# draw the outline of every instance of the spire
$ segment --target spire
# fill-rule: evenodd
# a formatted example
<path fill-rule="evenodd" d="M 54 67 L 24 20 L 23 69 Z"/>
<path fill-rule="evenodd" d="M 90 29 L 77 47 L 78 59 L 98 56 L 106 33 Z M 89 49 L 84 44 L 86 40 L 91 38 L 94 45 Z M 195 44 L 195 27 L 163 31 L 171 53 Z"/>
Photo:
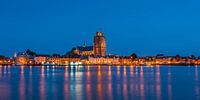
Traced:
<path fill-rule="evenodd" d="M 83 48 L 84 47 L 86 47 L 86 44 L 84 40 Z"/>
<path fill-rule="evenodd" d="M 15 51 L 14 56 L 15 57 L 17 57 L 17 53 Z"/>

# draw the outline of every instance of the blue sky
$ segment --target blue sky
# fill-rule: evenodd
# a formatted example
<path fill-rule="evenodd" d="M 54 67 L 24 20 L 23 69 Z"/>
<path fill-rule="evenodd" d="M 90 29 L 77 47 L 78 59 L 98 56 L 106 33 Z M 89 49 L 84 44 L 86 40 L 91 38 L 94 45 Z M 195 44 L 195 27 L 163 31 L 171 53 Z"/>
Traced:
<path fill-rule="evenodd" d="M 188 55 L 193 54 L 200 55 L 200 2 L 199 0 L 128 0 L 92 0 L 1 0 L 0 3 L 0 54 L 11 56 L 14 52 L 23 51 L 28 48 L 40 53 L 58 53 L 63 54 L 68 51 L 73 47 L 78 45 L 82 45 L 85 40 L 87 45 L 91 45 L 96 31 L 102 30 L 106 35 L 108 52 L 114 54 L 128 55 L 134 52 L 141 56 L 150 55 L 154 55 L 158 53 L 163 53 L 167 55 L 176 55 L 174 54 Z"/>

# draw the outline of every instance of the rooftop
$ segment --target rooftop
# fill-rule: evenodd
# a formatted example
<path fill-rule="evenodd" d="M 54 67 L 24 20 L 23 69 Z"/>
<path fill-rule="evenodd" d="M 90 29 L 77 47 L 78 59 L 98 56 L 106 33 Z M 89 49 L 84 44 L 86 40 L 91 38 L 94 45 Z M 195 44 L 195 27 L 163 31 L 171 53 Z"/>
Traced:
<path fill-rule="evenodd" d="M 80 51 L 93 51 L 93 46 L 79 46 L 76 48 Z"/>

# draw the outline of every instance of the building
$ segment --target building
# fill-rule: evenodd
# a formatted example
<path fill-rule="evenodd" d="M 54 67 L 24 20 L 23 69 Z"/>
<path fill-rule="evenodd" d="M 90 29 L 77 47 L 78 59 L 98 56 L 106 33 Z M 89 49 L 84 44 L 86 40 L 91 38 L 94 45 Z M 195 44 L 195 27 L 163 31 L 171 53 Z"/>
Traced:
<path fill-rule="evenodd" d="M 94 53 L 93 46 L 87 46 L 83 45 L 85 46 L 79 46 L 75 48 L 72 49 L 73 54 L 75 55 L 86 56 L 90 56 L 94 55 Z"/>
<path fill-rule="evenodd" d="M 29 58 L 27 56 L 23 55 L 20 55 L 16 57 L 15 60 L 16 64 L 19 65 L 25 65 L 29 64 Z"/>
<path fill-rule="evenodd" d="M 12 64 L 13 64 L 13 60 L 4 56 L 0 55 L 0 65 L 5 64 L 5 65 Z"/>
<path fill-rule="evenodd" d="M 106 56 L 106 41 L 103 33 L 101 32 L 96 32 L 96 36 L 94 38 L 94 42 L 93 46 L 94 50 L 94 55 L 97 56 Z"/>
<path fill-rule="evenodd" d="M 89 57 L 88 59 L 88 63 L 87 61 L 86 64 L 90 64 L 99 65 L 105 64 L 106 65 L 119 65 L 120 63 L 120 62 L 119 58 L 111 57 Z"/>
<path fill-rule="evenodd" d="M 46 60 L 51 56 L 49 55 L 36 55 L 38 56 L 34 57 L 34 60 L 35 64 L 44 64 L 48 61 Z"/>
<path fill-rule="evenodd" d="M 72 49 L 71 54 L 73 54 L 75 56 L 98 56 L 105 57 L 106 55 L 106 41 L 103 33 L 101 32 L 96 32 L 96 36 L 94 37 L 93 46 L 87 46 L 86 47 L 85 42 L 83 46 L 78 46 Z"/>
<path fill-rule="evenodd" d="M 36 53 L 28 49 L 24 52 L 19 52 L 14 54 L 14 59 L 16 64 L 19 65 L 32 65 L 36 62 L 34 62 L 34 58 L 36 55 Z"/>

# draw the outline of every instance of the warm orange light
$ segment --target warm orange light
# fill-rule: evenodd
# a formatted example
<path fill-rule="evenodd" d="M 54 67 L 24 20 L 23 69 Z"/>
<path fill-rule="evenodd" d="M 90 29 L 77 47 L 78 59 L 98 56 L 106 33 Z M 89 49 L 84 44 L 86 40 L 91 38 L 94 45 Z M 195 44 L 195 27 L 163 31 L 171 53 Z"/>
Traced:
<path fill-rule="evenodd" d="M 24 72 L 24 66 L 21 66 L 21 74 L 25 73 Z"/>

